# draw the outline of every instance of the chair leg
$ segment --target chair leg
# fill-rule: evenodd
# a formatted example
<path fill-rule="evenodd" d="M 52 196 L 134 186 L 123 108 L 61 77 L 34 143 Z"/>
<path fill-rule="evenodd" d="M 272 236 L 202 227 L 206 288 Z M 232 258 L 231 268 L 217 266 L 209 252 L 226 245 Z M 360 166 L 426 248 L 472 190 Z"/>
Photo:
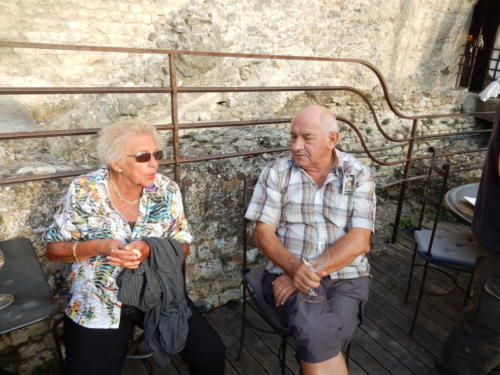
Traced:
<path fill-rule="evenodd" d="M 284 375 L 285 375 L 286 365 L 285 366 L 286 360 L 286 351 L 287 337 L 282 335 L 281 340 L 282 338 L 281 343 L 279 353 L 280 351 L 280 359 L 279 357 L 280 362 L 281 374 Z"/>
<path fill-rule="evenodd" d="M 413 275 L 415 262 L 417 249 L 417 244 L 415 244 L 413 252 L 413 254 L 410 271 L 407 288 L 405 295 L 404 302 L 406 304 L 408 303 L 409 291 L 410 293 L 412 279 Z"/>
<path fill-rule="evenodd" d="M 64 359 L 62 353 L 61 347 L 61 343 L 57 333 L 57 328 L 60 323 L 61 323 L 62 319 L 63 318 L 60 318 L 53 322 L 51 329 L 52 336 L 56 347 L 56 351 L 58 360 L 59 368 L 60 373 L 63 374 L 64 372 Z"/>
<path fill-rule="evenodd" d="M 154 375 L 153 364 L 153 360 L 150 356 L 149 358 L 146 358 L 142 359 L 143 366 L 144 366 L 148 375 Z"/>
<path fill-rule="evenodd" d="M 428 262 L 425 262 L 423 274 L 420 288 L 417 300 L 417 303 L 414 312 L 413 318 L 411 324 L 409 333 L 412 334 L 413 332 L 417 317 L 422 297 L 424 289 L 428 268 Z"/>
<path fill-rule="evenodd" d="M 243 280 L 242 285 L 243 289 L 242 308 L 241 328 L 240 329 L 240 344 L 237 359 L 239 360 L 240 358 L 244 342 L 245 334 L 246 312 L 247 296 L 247 285 L 245 280 Z"/>
<path fill-rule="evenodd" d="M 472 285 L 474 277 L 474 273 L 471 273 L 470 280 L 469 280 L 465 295 L 464 300 L 464 305 L 466 304 L 468 299 L 470 295 Z"/>

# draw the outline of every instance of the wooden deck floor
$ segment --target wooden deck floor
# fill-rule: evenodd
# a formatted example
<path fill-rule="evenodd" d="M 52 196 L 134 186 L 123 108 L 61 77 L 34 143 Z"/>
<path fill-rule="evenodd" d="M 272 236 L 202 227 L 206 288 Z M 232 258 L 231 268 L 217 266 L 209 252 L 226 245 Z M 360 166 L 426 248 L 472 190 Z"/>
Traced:
<path fill-rule="evenodd" d="M 407 334 L 416 298 L 416 293 L 419 276 L 413 287 L 408 306 L 403 303 L 413 245 L 411 236 L 403 234 L 395 245 L 388 244 L 386 249 L 380 254 L 373 254 L 370 258 L 372 269 L 371 292 L 369 301 L 366 307 L 364 322 L 357 331 L 351 349 L 349 366 L 350 374 L 427 374 L 435 359 L 439 355 L 441 347 L 449 332 L 459 317 L 463 307 L 464 291 L 459 289 L 448 295 L 440 297 L 429 295 L 424 296 L 418 320 L 413 335 Z M 240 318 L 241 305 L 229 303 L 208 313 L 208 319 L 222 337 L 227 349 L 226 374 L 280 374 L 277 356 L 279 341 L 277 336 L 248 329 L 241 358 L 238 360 Z M 188 374 L 186 366 L 180 358 L 175 358 L 168 369 L 156 369 L 155 374 Z M 432 271 L 429 276 L 433 289 L 448 288 L 452 285 L 451 281 L 438 272 Z M 299 368 L 294 358 L 293 344 L 290 344 L 287 353 L 288 374 L 299 374 Z M 125 374 L 141 374 L 140 361 L 128 361 Z M 256 326 L 266 328 L 266 324 L 249 308 L 251 319 Z M 468 279 L 459 277 L 459 285 L 463 290 Z M 422 271 L 417 268 L 417 275 Z"/>

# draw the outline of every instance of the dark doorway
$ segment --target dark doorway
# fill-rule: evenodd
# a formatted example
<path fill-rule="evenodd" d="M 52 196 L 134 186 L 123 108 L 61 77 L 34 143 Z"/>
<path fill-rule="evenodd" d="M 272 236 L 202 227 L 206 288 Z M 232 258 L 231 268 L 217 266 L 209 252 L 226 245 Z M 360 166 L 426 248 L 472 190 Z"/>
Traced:
<path fill-rule="evenodd" d="M 477 92 L 482 91 L 492 80 L 500 78 L 500 36 L 498 36 L 500 16 L 500 0 L 479 0 L 475 6 L 469 32 L 467 38 L 461 66 L 461 73 L 459 77 L 459 86 L 468 88 L 471 91 Z"/>

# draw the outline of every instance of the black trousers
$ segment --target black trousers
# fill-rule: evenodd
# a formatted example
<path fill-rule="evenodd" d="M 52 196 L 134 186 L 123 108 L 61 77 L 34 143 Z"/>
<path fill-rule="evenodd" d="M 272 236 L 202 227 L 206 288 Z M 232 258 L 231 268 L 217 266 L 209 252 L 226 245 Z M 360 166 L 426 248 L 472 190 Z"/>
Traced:
<path fill-rule="evenodd" d="M 83 327 L 75 323 L 65 315 L 64 322 L 64 340 L 66 351 L 65 373 L 72 375 L 120 375 L 125 359 L 129 342 L 134 326 L 143 324 L 143 312 L 129 306 L 122 309 L 119 329 L 93 329 Z M 185 347 L 180 354 L 188 364 L 191 375 L 223 375 L 225 366 L 225 349 L 221 339 L 217 333 L 201 315 L 192 307 L 193 314 L 188 320 L 188 335 Z"/>

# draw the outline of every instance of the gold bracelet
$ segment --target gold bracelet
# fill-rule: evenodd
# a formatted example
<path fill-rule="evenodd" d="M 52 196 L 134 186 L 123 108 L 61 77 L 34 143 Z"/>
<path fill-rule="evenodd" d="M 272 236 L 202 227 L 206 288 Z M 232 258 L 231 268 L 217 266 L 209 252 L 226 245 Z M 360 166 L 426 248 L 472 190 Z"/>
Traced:
<path fill-rule="evenodd" d="M 78 242 L 74 241 L 76 242 L 73 242 L 72 249 L 72 253 L 74 261 L 75 262 L 79 262 L 80 260 L 79 261 L 76 255 L 76 251 L 78 243 Z"/>

